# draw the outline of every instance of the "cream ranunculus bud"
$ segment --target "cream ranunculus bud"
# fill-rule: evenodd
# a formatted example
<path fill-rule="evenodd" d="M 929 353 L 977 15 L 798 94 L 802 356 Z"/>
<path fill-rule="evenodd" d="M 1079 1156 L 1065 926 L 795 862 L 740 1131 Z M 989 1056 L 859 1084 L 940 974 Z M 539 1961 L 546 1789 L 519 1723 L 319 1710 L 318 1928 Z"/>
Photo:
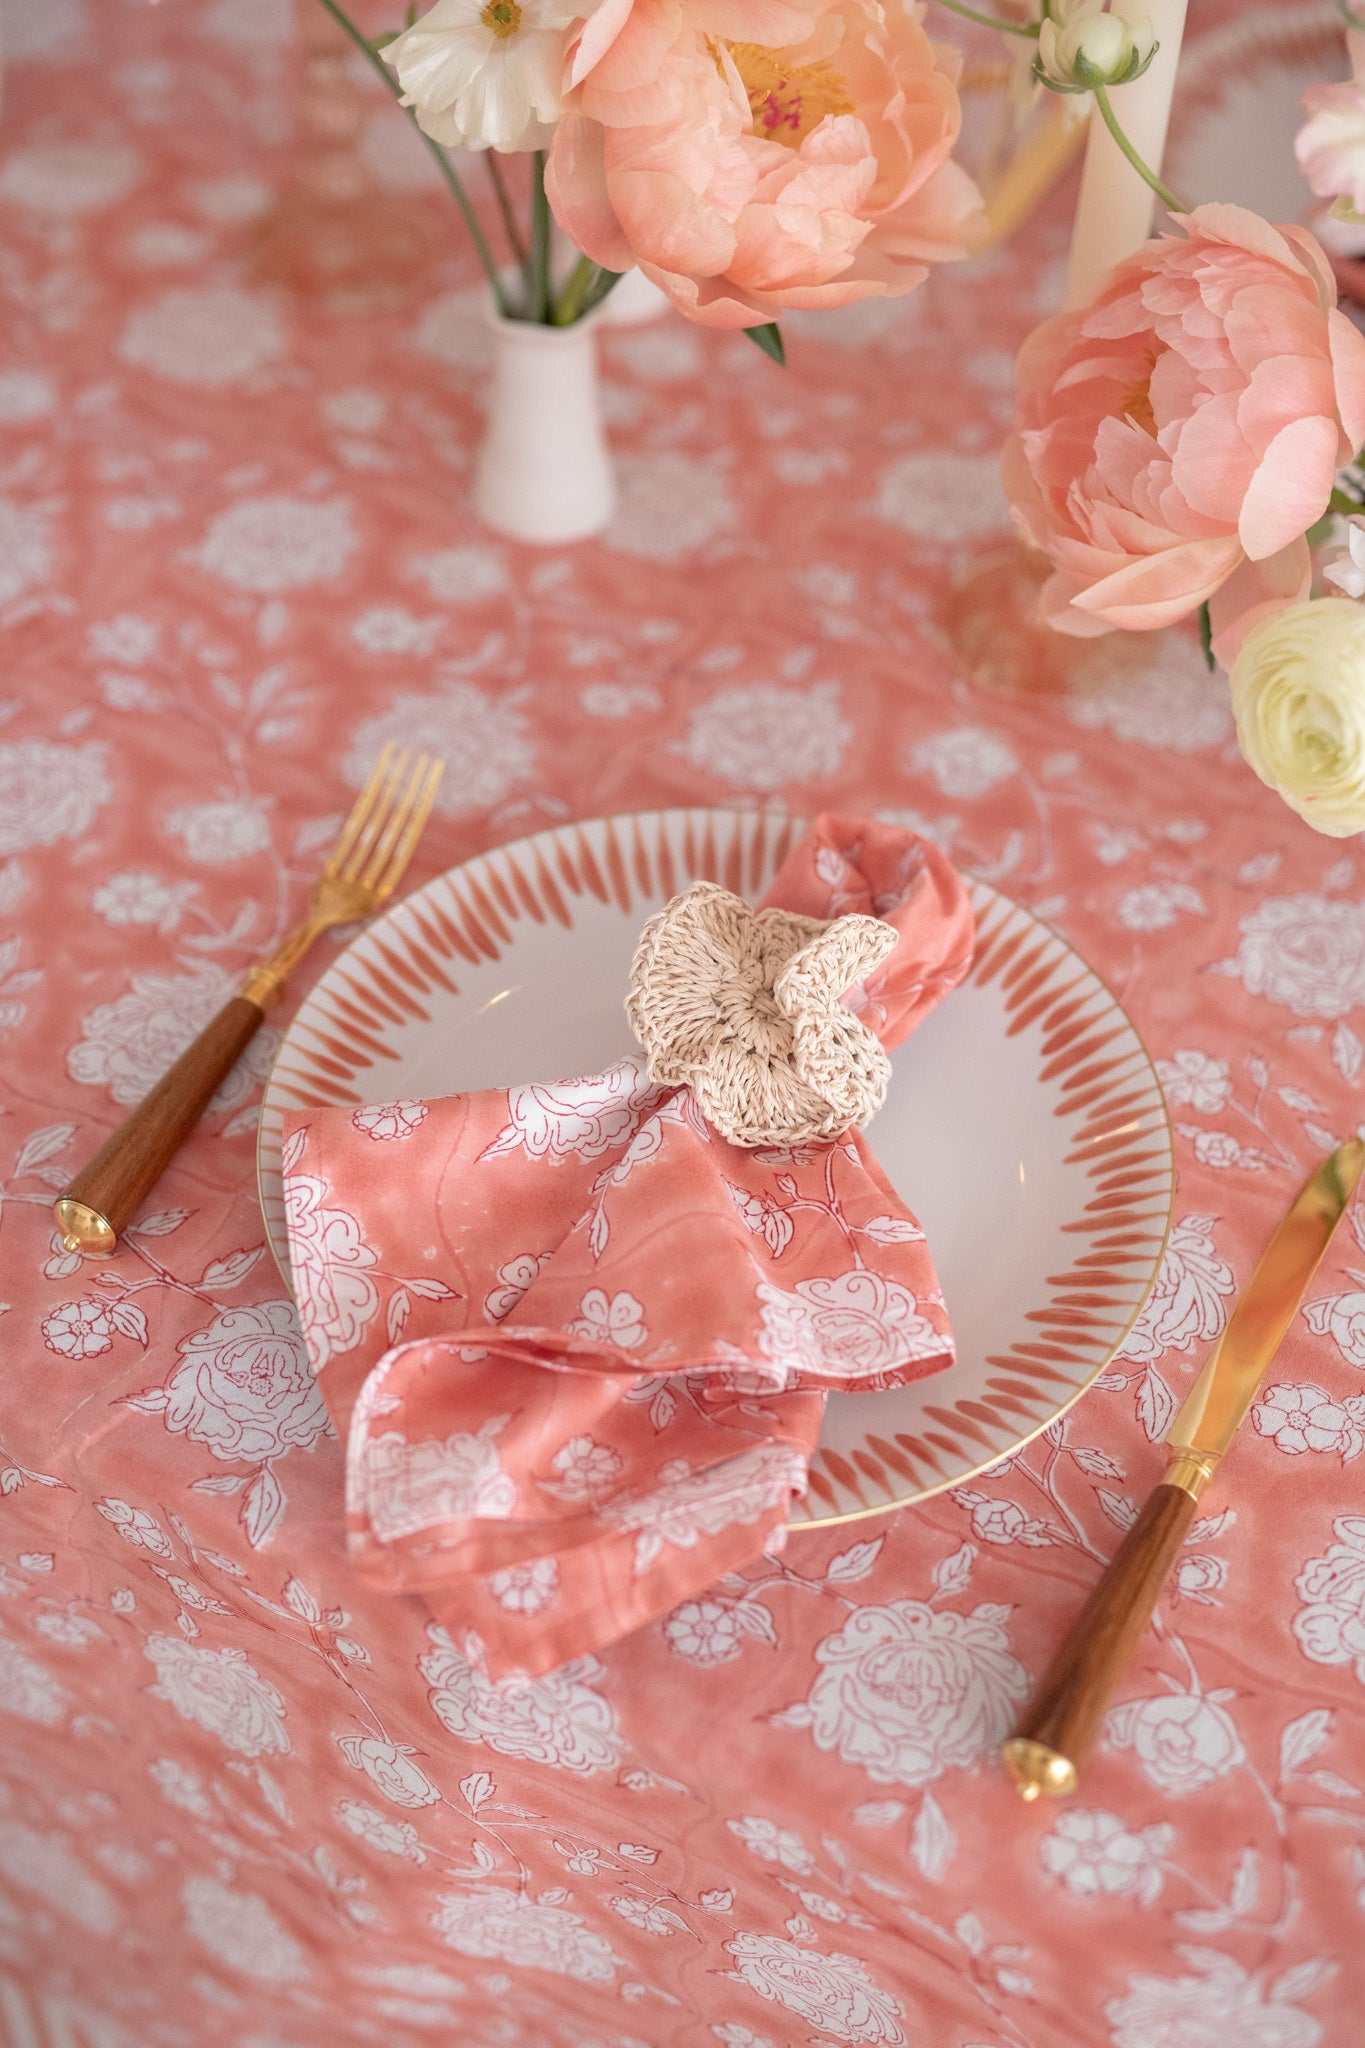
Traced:
<path fill-rule="evenodd" d="M 1298 603 L 1262 621 L 1249 632 L 1232 666 L 1230 681 L 1240 747 L 1252 769 L 1315 829 L 1338 838 L 1365 832 L 1365 606 L 1342 597 Z"/>
<path fill-rule="evenodd" d="M 1102 0 L 1054 0 L 1051 15 L 1041 23 L 1036 75 L 1054 91 L 1083 92 L 1127 82 L 1144 72 L 1157 46 L 1149 19 L 1137 15 L 1132 0 L 1116 0 L 1109 11 Z"/>

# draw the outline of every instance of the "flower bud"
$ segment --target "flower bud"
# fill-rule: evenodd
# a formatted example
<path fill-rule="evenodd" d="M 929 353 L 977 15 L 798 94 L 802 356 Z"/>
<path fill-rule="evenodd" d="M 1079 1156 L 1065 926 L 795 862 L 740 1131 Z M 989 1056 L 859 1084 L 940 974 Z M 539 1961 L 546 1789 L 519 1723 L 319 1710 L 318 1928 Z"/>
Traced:
<path fill-rule="evenodd" d="M 1240 748 L 1252 769 L 1315 829 L 1333 837 L 1349 837 L 1365 829 L 1365 607 L 1344 597 L 1299 602 L 1261 621 L 1247 635 L 1232 665 L 1230 683 Z"/>
<path fill-rule="evenodd" d="M 1146 69 L 1157 46 L 1148 17 L 1136 16 L 1133 0 L 1115 0 L 1112 9 L 1107 11 L 1103 0 L 1055 0 L 1051 15 L 1041 23 L 1036 74 L 1051 89 L 1066 92 L 1082 92 L 1128 82 Z"/>
<path fill-rule="evenodd" d="M 1337 545 L 1324 551 L 1321 562 L 1322 578 L 1351 599 L 1365 598 L 1365 520 L 1356 515 L 1347 519 L 1340 531 Z"/>

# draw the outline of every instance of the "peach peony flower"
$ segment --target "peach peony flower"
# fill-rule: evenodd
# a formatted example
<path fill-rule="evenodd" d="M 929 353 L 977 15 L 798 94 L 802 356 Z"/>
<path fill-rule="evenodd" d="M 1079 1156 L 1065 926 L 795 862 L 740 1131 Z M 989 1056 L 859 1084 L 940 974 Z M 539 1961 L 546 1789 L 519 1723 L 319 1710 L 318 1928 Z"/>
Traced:
<path fill-rule="evenodd" d="M 1078 635 L 1165 627 L 1210 601 L 1215 651 L 1228 664 L 1251 623 L 1308 595 L 1310 568 L 1306 532 L 1326 510 L 1336 470 L 1365 440 L 1365 341 L 1338 309 L 1331 271 L 1317 242 L 1297 226 L 1275 228 L 1243 208 L 1214 203 L 1178 218 L 1185 235 L 1156 237 L 1112 272 L 1094 303 L 1043 323 L 1018 355 L 1016 430 L 1005 451 L 1005 485 L 1022 532 L 1049 555 L 1055 571 L 1042 592 L 1043 613 L 1059 630 Z"/>
<path fill-rule="evenodd" d="M 922 282 L 930 264 L 963 256 L 980 234 L 980 200 L 971 180 L 949 158 L 960 127 L 956 53 L 932 46 L 905 0 L 811 0 L 806 9 L 784 0 L 633 0 L 602 0 L 570 52 L 565 110 L 550 159 L 546 185 L 559 223 L 582 251 L 611 270 L 639 266 L 692 319 L 722 328 L 762 325 L 787 308 L 831 308 L 874 294 L 902 294 Z"/>
<path fill-rule="evenodd" d="M 1329 200 L 1346 199 L 1357 214 L 1365 214 L 1365 34 L 1353 31 L 1348 37 L 1354 73 L 1350 81 L 1315 86 L 1304 93 L 1301 101 L 1309 117 L 1295 139 L 1295 153 L 1299 168 L 1316 197 Z"/>

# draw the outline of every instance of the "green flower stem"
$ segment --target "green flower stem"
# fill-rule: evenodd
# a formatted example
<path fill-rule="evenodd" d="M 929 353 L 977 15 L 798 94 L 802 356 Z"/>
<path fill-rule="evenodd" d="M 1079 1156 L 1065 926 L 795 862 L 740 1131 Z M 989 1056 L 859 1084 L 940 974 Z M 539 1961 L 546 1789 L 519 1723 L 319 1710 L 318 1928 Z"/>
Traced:
<path fill-rule="evenodd" d="M 510 249 L 516 262 L 525 270 L 528 263 L 528 252 L 513 211 L 509 194 L 496 151 L 489 149 L 483 153 L 486 170 L 496 198 L 503 227 Z"/>
<path fill-rule="evenodd" d="M 469 235 L 488 280 L 499 315 L 504 318 L 513 317 L 513 311 L 486 239 L 461 181 L 450 162 L 444 149 L 419 127 L 413 109 L 405 109 L 434 159 L 443 178 L 459 206 Z M 395 99 L 401 101 L 401 90 L 389 67 L 334 0 L 320 0 L 321 5 L 365 57 Z"/>
<path fill-rule="evenodd" d="M 1036 40 L 1039 34 L 1039 25 L 1014 23 L 995 16 L 980 12 L 958 0 L 938 0 L 940 4 L 952 12 L 976 24 L 1005 33 Z"/>
<path fill-rule="evenodd" d="M 1183 213 L 1188 210 L 1184 204 L 1162 181 L 1141 158 L 1121 128 L 1113 110 L 1106 87 L 1100 83 L 1093 88 L 1095 100 L 1102 118 L 1112 137 L 1127 160 L 1167 208 L 1174 213 Z"/>
<path fill-rule="evenodd" d="M 550 237 L 551 219 L 544 181 L 546 153 L 538 150 L 532 153 L 532 194 L 531 239 L 528 273 L 528 319 L 538 324 L 551 324 Z"/>
<path fill-rule="evenodd" d="M 1212 673 L 1217 665 L 1213 649 L 1213 631 L 1209 604 L 1206 600 L 1200 607 L 1197 616 L 1201 650 L 1208 670 Z"/>
<path fill-rule="evenodd" d="M 586 298 L 598 267 L 588 258 L 580 254 L 553 310 L 553 325 L 570 326 L 582 315 Z"/>
<path fill-rule="evenodd" d="M 585 256 L 580 255 L 553 310 L 551 323 L 562 328 L 573 324 L 600 303 L 619 280 L 621 274 L 604 269 Z"/>
<path fill-rule="evenodd" d="M 584 301 L 582 310 L 584 314 L 591 312 L 603 301 L 621 280 L 625 272 L 616 272 L 602 267 L 594 266 L 596 270 L 596 279 L 589 289 Z"/>

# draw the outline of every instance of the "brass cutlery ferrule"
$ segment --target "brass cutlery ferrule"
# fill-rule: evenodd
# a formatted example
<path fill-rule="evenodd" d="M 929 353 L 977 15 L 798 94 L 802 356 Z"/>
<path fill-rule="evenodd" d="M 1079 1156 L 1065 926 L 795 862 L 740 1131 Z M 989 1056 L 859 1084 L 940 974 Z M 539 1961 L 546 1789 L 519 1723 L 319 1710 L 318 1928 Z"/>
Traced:
<path fill-rule="evenodd" d="M 327 924 L 310 918 L 289 934 L 268 960 L 256 964 L 244 975 L 237 992 L 265 1012 L 274 1007 L 283 994 L 289 974 Z"/>
<path fill-rule="evenodd" d="M 1220 1454 L 1214 1451 L 1199 1451 L 1181 1448 L 1172 1459 L 1164 1476 L 1166 1484 L 1180 1488 L 1197 1501 L 1213 1476 L 1218 1464 Z"/>

